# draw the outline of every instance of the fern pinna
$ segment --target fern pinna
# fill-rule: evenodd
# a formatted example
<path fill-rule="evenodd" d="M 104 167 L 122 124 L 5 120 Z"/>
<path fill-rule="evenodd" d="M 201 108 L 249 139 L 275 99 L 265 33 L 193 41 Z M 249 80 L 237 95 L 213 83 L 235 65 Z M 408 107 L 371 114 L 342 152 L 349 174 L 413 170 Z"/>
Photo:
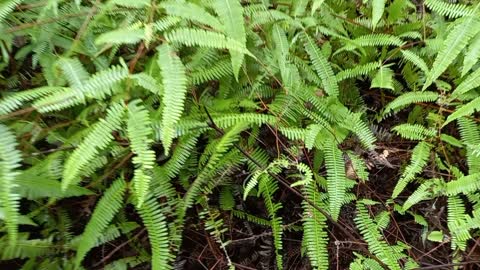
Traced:
<path fill-rule="evenodd" d="M 480 106 L 480 3 L 466 0 L 375 0 L 353 1 L 323 0 L 181 0 L 38 1 L 30 0 L 0 0 L 0 227 L 0 265 L 25 269 L 236 269 L 405 269 L 470 266 L 476 255 L 480 220 L 480 133 L 478 113 Z"/>

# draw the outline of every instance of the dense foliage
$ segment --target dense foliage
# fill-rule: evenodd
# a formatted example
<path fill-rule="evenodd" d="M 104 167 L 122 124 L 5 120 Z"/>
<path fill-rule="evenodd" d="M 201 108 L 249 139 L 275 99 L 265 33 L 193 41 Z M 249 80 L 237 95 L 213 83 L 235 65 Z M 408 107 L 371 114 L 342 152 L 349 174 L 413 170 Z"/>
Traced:
<path fill-rule="evenodd" d="M 300 269 L 410 269 L 474 264 L 477 255 L 480 220 L 480 132 L 476 113 L 480 108 L 480 3 L 475 0 L 351 0 L 167 0 L 74 0 L 0 0 L 0 241 L 0 266 L 22 269 Z"/>

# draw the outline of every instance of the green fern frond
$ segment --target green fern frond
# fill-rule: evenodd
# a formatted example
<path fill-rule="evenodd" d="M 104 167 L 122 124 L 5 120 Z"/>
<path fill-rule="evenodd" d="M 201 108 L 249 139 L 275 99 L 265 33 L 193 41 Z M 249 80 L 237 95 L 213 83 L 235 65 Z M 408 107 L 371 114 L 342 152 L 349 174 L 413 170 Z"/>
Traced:
<path fill-rule="evenodd" d="M 480 173 L 476 173 L 461 177 L 455 180 L 446 183 L 445 189 L 445 193 L 449 196 L 461 194 L 467 194 L 472 193 L 480 189 Z"/>
<path fill-rule="evenodd" d="M 476 34 L 480 32 L 480 21 L 477 16 L 473 15 L 467 17 L 452 29 L 446 38 L 441 49 L 438 54 L 427 77 L 423 90 L 429 87 L 448 67 L 457 57 L 463 49 L 467 46 L 469 42 Z M 474 14 L 480 6 L 478 3 L 474 10 Z"/>
<path fill-rule="evenodd" d="M 304 35 L 305 39 L 305 48 L 317 73 L 322 80 L 323 85 L 328 95 L 334 97 L 338 96 L 339 92 L 338 85 L 334 73 L 330 64 L 326 58 L 321 52 L 318 47 L 315 43 L 312 38 L 307 35 Z"/>
<path fill-rule="evenodd" d="M 167 222 L 162 210 L 161 205 L 157 202 L 155 198 L 147 197 L 142 205 L 142 207 L 138 209 L 140 216 L 147 230 L 152 252 L 151 261 L 151 266 L 153 270 L 162 270 L 171 269 L 169 264 L 172 260 L 172 256 L 169 249 L 169 236 Z"/>
<path fill-rule="evenodd" d="M 45 239 L 29 239 L 29 235 L 26 233 L 20 233 L 16 245 L 12 245 L 7 241 L 6 236 L 0 238 L 0 259 L 3 260 L 24 259 L 29 258 L 34 258 L 50 254 L 55 250 L 56 246 L 53 242 L 53 236 Z"/>
<path fill-rule="evenodd" d="M 374 31 L 378 22 L 379 22 L 383 15 L 385 8 L 386 0 L 373 0 L 372 3 L 372 27 Z"/>
<path fill-rule="evenodd" d="M 212 117 L 216 125 L 221 128 L 228 128 L 233 126 L 242 122 L 250 124 L 253 126 L 260 126 L 264 124 L 268 124 L 273 125 L 277 122 L 277 118 L 274 116 L 265 114 L 247 113 L 231 114 L 221 113 L 223 114 L 212 116 Z"/>
<path fill-rule="evenodd" d="M 117 45 L 122 44 L 135 44 L 141 41 L 146 39 L 146 29 L 137 27 L 130 27 L 122 28 L 110 31 L 102 34 L 97 37 L 95 41 L 97 45 L 109 44 L 113 44 Z"/>
<path fill-rule="evenodd" d="M 450 3 L 442 0 L 427 0 L 424 2 L 427 7 L 433 11 L 436 12 L 441 15 L 444 16 L 451 18 L 455 18 L 469 16 L 474 14 L 474 11 L 469 7 L 463 4 L 454 3 Z"/>
<path fill-rule="evenodd" d="M 423 92 L 408 92 L 398 97 L 387 105 L 384 109 L 383 116 L 390 114 L 392 112 L 396 112 L 405 107 L 410 105 L 414 103 L 428 102 L 432 102 L 437 100 L 439 96 L 438 93 L 434 92 L 425 91 Z"/>
<path fill-rule="evenodd" d="M 221 31 L 225 28 L 224 27 L 217 18 L 212 15 L 208 12 L 202 7 L 198 5 L 193 3 L 187 2 L 182 3 L 173 1 L 169 1 L 167 2 L 161 3 L 161 7 L 164 8 L 169 15 L 178 17 L 212 27 L 214 29 Z"/>
<path fill-rule="evenodd" d="M 466 77 L 456 88 L 452 93 L 452 97 L 457 97 L 462 95 L 470 91 L 471 90 L 476 88 L 480 86 L 480 68 L 475 71 Z"/>
<path fill-rule="evenodd" d="M 473 40 L 469 46 L 467 51 L 465 54 L 464 61 L 462 69 L 462 73 L 461 76 L 464 77 L 480 59 L 480 34 L 477 34 L 473 39 Z"/>
<path fill-rule="evenodd" d="M 446 120 L 443 124 L 442 126 L 446 126 L 449 123 L 460 118 L 465 116 L 469 116 L 475 112 L 480 110 L 480 97 L 478 97 L 464 105 L 461 106 L 456 109 L 453 113 L 448 116 Z"/>
<path fill-rule="evenodd" d="M 394 74 L 392 70 L 389 67 L 385 66 L 381 66 L 378 71 L 377 73 L 372 80 L 370 88 L 383 88 L 393 90 L 395 89 L 393 83 L 393 78 Z"/>
<path fill-rule="evenodd" d="M 226 77 L 233 74 L 232 68 L 230 60 L 221 60 L 206 68 L 195 71 L 190 74 L 190 80 L 193 84 L 198 85 L 210 81 L 217 80 L 221 78 Z"/>
<path fill-rule="evenodd" d="M 344 40 L 348 43 L 344 47 L 340 49 L 337 53 L 342 50 L 352 51 L 356 48 L 366 47 L 389 46 L 394 46 L 399 47 L 406 43 L 399 38 L 395 36 L 387 34 L 367 34 L 369 35 L 364 35 L 355 39 L 351 40 Z"/>
<path fill-rule="evenodd" d="M 204 168 L 191 185 L 184 197 L 185 207 L 186 209 L 192 206 L 192 205 L 197 198 L 205 184 L 209 181 L 209 178 L 215 170 L 216 165 L 224 154 L 231 148 L 238 138 L 240 133 L 248 127 L 245 123 L 239 123 L 227 131 L 222 137 L 216 144 L 210 157 L 207 164 L 204 167 Z"/>
<path fill-rule="evenodd" d="M 133 75 L 131 75 L 131 79 L 133 79 L 137 84 L 138 85 L 156 95 L 162 96 L 164 91 L 163 87 L 156 79 L 149 75 L 143 72 L 142 73 L 138 73 Z"/>
<path fill-rule="evenodd" d="M 0 5 L 0 24 L 3 24 L 3 20 L 14 10 L 16 6 L 23 2 L 23 0 L 6 0 L 1 2 Z"/>
<path fill-rule="evenodd" d="M 344 121 L 340 125 L 351 131 L 357 136 L 364 147 L 370 150 L 374 149 L 375 145 L 376 139 L 373 133 L 361 117 L 363 113 L 349 113 L 344 117 Z"/>
<path fill-rule="evenodd" d="M 464 232 L 459 232 L 455 230 L 458 223 L 464 222 L 465 212 L 465 206 L 462 199 L 458 196 L 450 196 L 448 199 L 448 214 L 447 225 L 449 229 L 452 233 L 452 249 L 456 249 L 458 247 L 463 251 L 466 247 L 466 241 L 459 241 L 458 236 Z"/>
<path fill-rule="evenodd" d="M 337 146 L 336 140 L 332 138 L 327 141 L 323 150 L 325 154 L 325 165 L 327 169 L 327 188 L 329 199 L 329 207 L 331 216 L 335 221 L 338 217 L 346 195 L 346 181 L 344 161 L 342 156 L 342 152 Z"/>
<path fill-rule="evenodd" d="M 8 233 L 9 243 L 13 245 L 16 243 L 18 235 L 19 207 L 19 202 L 20 196 L 13 192 L 17 186 L 16 178 L 19 173 L 15 170 L 19 168 L 22 160 L 20 152 L 16 149 L 17 145 L 15 135 L 4 125 L 0 124 L 0 204 L 4 211 L 6 228 Z"/>
<path fill-rule="evenodd" d="M 123 205 L 123 198 L 127 187 L 126 182 L 122 179 L 118 179 L 107 189 L 97 204 L 91 218 L 86 226 L 79 243 L 75 260 L 76 267 L 78 268 L 88 251 L 94 246 L 96 242 L 113 218 Z"/>
<path fill-rule="evenodd" d="M 379 62 L 371 62 L 366 64 L 360 65 L 356 65 L 354 68 L 343 70 L 336 74 L 336 78 L 338 82 L 351 78 L 355 78 L 359 76 L 364 76 L 381 67 L 381 63 Z"/>
<path fill-rule="evenodd" d="M 163 18 L 154 22 L 153 26 L 155 30 L 162 32 L 176 25 L 177 24 L 183 20 L 179 17 L 171 16 L 167 16 Z"/>
<path fill-rule="evenodd" d="M 374 222 L 369 216 L 368 211 L 363 203 L 359 202 L 357 204 L 357 215 L 355 219 L 356 224 L 361 233 L 368 244 L 368 248 L 384 263 L 391 269 L 395 270 L 399 270 L 403 269 L 399 265 L 397 256 L 398 252 L 395 252 L 392 246 L 388 245 L 385 241 L 379 240 L 383 238 L 379 231 L 378 231 Z"/>
<path fill-rule="evenodd" d="M 325 216 L 304 200 L 302 204 L 304 212 L 303 213 L 303 242 L 306 247 L 308 257 L 313 267 L 320 269 L 327 269 L 329 265 L 328 254 L 328 235 L 326 230 L 327 226 L 327 220 Z M 315 182 L 313 181 L 304 187 L 304 194 L 309 200 L 317 206 L 323 208 L 327 206 L 322 201 Z"/>
<path fill-rule="evenodd" d="M 151 126 L 151 123 L 148 112 L 142 104 L 140 100 L 134 100 L 128 104 L 128 116 L 127 129 L 128 137 L 132 151 L 136 155 L 132 161 L 136 168 L 134 174 L 133 180 L 135 197 L 138 199 L 137 206 L 140 209 L 144 201 L 147 196 L 151 179 L 150 172 L 155 163 L 155 152 L 151 148 L 153 130 Z"/>
<path fill-rule="evenodd" d="M 244 45 L 239 42 L 220 33 L 202 30 L 201 29 L 183 28 L 178 28 L 166 34 L 165 37 L 167 41 L 175 43 L 179 43 L 188 46 L 195 46 L 211 48 L 224 49 L 228 49 L 231 51 L 251 55 L 251 53 L 246 49 Z"/>
<path fill-rule="evenodd" d="M 394 131 L 400 136 L 406 139 L 413 140 L 424 140 L 427 138 L 436 136 L 437 132 L 436 131 L 432 129 L 428 129 L 421 125 L 417 124 L 411 124 L 405 123 L 407 124 L 402 124 L 398 125 L 391 129 Z"/>
<path fill-rule="evenodd" d="M 42 87 L 34 89 L 18 92 L 7 96 L 2 100 L 0 102 L 0 115 L 4 115 L 16 110 L 27 102 L 41 98 L 48 95 L 51 95 L 56 92 L 64 90 L 66 88 L 60 87 L 45 86 L 47 87 Z"/>
<path fill-rule="evenodd" d="M 157 62 L 160 67 L 163 80 L 164 90 L 163 102 L 164 106 L 162 113 L 162 130 L 161 137 L 166 155 L 169 152 L 175 132 L 175 126 L 178 122 L 184 109 L 184 105 L 187 89 L 187 80 L 185 68 L 182 62 L 170 46 L 165 44 L 157 48 L 159 52 Z"/>
<path fill-rule="evenodd" d="M 70 86 L 78 88 L 82 86 L 83 82 L 89 78 L 89 75 L 80 61 L 76 58 L 61 58 L 57 61 L 57 65 L 61 70 L 64 76 L 67 80 Z"/>
<path fill-rule="evenodd" d="M 420 173 L 424 167 L 427 163 L 430 156 L 430 152 L 433 145 L 423 141 L 419 143 L 415 147 L 412 152 L 411 162 L 405 169 L 401 177 L 398 181 L 393 191 L 392 198 L 396 198 L 404 189 L 408 183 L 415 179 L 416 174 Z"/>
<path fill-rule="evenodd" d="M 421 201 L 426 200 L 431 198 L 435 195 L 434 190 L 437 189 L 443 185 L 444 183 L 442 180 L 438 179 L 429 179 L 428 181 L 422 184 L 414 191 L 412 195 L 410 195 L 403 205 L 402 210 L 405 211 L 407 210 L 414 205 L 420 202 Z"/>
<path fill-rule="evenodd" d="M 459 118 L 457 121 L 459 128 L 462 143 L 467 146 L 470 145 L 480 145 L 480 134 L 478 129 L 478 125 L 471 119 L 463 118 Z M 474 154 L 475 150 L 470 147 L 466 147 L 466 156 L 469 172 L 471 174 L 480 172 L 480 157 Z"/>
<path fill-rule="evenodd" d="M 416 66 L 426 74 L 430 73 L 429 72 L 429 69 L 427 65 L 423 59 L 419 56 L 413 52 L 409 50 L 401 50 L 402 54 L 405 59 L 410 62 Z"/>
<path fill-rule="evenodd" d="M 354 153 L 350 152 L 348 152 L 348 157 L 349 157 L 353 167 L 355 175 L 361 180 L 364 181 L 368 181 L 369 177 L 368 169 L 366 165 L 364 160 L 358 155 Z"/>
<path fill-rule="evenodd" d="M 106 119 L 100 119 L 99 121 L 92 130 L 67 160 L 63 171 L 62 188 L 64 191 L 72 184 L 79 181 L 78 177 L 84 168 L 95 158 L 99 155 L 100 151 L 106 148 L 114 138 L 111 133 L 121 127 L 125 110 L 124 106 L 120 104 L 115 104 L 109 107 Z"/>
<path fill-rule="evenodd" d="M 224 31 L 226 36 L 238 42 L 242 47 L 246 47 L 246 35 L 242 3 L 238 0 L 215 0 L 213 5 L 215 10 L 224 26 Z M 239 51 L 233 50 L 229 48 L 231 57 L 233 74 L 238 81 L 239 72 L 243 62 L 244 57 L 244 53 Z"/>

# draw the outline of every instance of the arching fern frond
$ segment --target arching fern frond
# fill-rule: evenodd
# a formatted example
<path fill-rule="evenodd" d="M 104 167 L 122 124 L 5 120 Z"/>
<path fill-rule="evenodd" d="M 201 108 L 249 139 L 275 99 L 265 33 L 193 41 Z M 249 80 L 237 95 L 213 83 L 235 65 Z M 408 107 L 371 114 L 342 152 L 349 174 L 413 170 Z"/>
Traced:
<path fill-rule="evenodd" d="M 453 113 L 448 116 L 446 120 L 443 124 L 443 126 L 445 126 L 449 123 L 457 119 L 465 116 L 469 116 L 475 112 L 480 110 L 480 97 L 478 97 L 464 105 L 461 106 L 456 109 Z"/>
<path fill-rule="evenodd" d="M 425 92 L 408 92 L 398 97 L 387 105 L 384 109 L 383 115 L 384 117 L 392 112 L 396 112 L 405 107 L 414 103 L 427 102 L 431 102 L 436 101 L 439 95 L 435 92 L 423 91 Z"/>
<path fill-rule="evenodd" d="M 346 79 L 353 78 L 366 75 L 377 69 L 381 66 L 381 62 L 372 62 L 361 65 L 357 65 L 354 67 L 350 69 L 343 70 L 336 74 L 336 78 L 339 82 Z"/>
<path fill-rule="evenodd" d="M 423 59 L 419 56 L 413 52 L 409 50 L 402 50 L 401 53 L 402 51 L 403 58 L 410 62 L 416 66 L 426 74 L 428 74 L 429 73 L 429 69 L 427 65 Z"/>
<path fill-rule="evenodd" d="M 405 169 L 401 177 L 398 181 L 393 191 L 392 198 L 396 198 L 404 189 L 410 181 L 411 182 L 415 177 L 415 175 L 421 172 L 426 164 L 430 156 L 430 152 L 433 145 L 423 141 L 419 143 L 415 147 L 412 152 L 411 162 Z"/>
<path fill-rule="evenodd" d="M 469 7 L 465 5 L 456 3 L 457 4 L 447 2 L 443 0 L 427 0 L 424 2 L 427 7 L 433 11 L 443 16 L 454 18 L 462 17 L 472 15 L 474 14 L 473 10 Z"/>
<path fill-rule="evenodd" d="M 329 204 L 330 214 L 335 221 L 339 216 L 340 210 L 344 202 L 346 193 L 346 186 L 345 165 L 342 155 L 342 151 L 338 147 L 335 139 L 331 138 L 325 143 L 325 147 L 323 150 L 325 154 L 325 165 L 327 169 L 327 188 L 329 200 Z"/>
<path fill-rule="evenodd" d="M 169 45 L 165 44 L 157 48 L 159 53 L 157 62 L 160 67 L 163 80 L 164 90 L 163 103 L 164 105 L 162 113 L 162 129 L 161 138 L 166 154 L 169 152 L 175 132 L 175 127 L 181 116 L 184 109 L 184 105 L 187 89 L 187 80 L 185 68 L 182 62 Z"/>
<path fill-rule="evenodd" d="M 312 38 L 307 35 L 303 35 L 305 36 L 305 49 L 307 52 L 317 73 L 322 80 L 323 85 L 325 89 L 329 96 L 333 96 L 334 97 L 338 96 L 339 92 L 338 86 L 335 75 L 330 64 L 326 58 L 319 49 L 315 42 L 314 42 Z"/>
<path fill-rule="evenodd" d="M 114 104 L 109 109 L 105 119 L 100 119 L 99 121 L 92 130 L 67 160 L 63 171 L 62 190 L 66 190 L 68 186 L 79 180 L 78 177 L 82 171 L 92 160 L 98 156 L 100 151 L 106 148 L 114 138 L 111 133 L 121 127 L 125 110 L 124 106 L 120 104 Z"/>
<path fill-rule="evenodd" d="M 6 0 L 1 2 L 0 5 L 0 24 L 3 24 L 3 20 L 14 10 L 16 6 L 20 4 L 24 0 Z"/>
<path fill-rule="evenodd" d="M 128 104 L 128 116 L 127 129 L 128 137 L 132 151 L 136 155 L 132 161 L 136 168 L 134 172 L 134 176 L 133 180 L 135 197 L 137 200 L 138 208 L 141 208 L 144 201 L 147 196 L 151 179 L 150 172 L 155 163 L 155 152 L 149 148 L 151 147 L 153 131 L 148 112 L 142 104 L 140 100 L 134 100 Z"/>
<path fill-rule="evenodd" d="M 224 27 L 217 18 L 212 15 L 208 12 L 202 7 L 196 4 L 188 2 L 181 2 L 170 1 L 161 3 L 161 7 L 164 8 L 169 15 L 178 17 L 212 27 L 214 29 L 221 31 L 225 28 Z"/>
<path fill-rule="evenodd" d="M 421 125 L 417 124 L 411 124 L 405 123 L 407 124 L 401 124 L 396 126 L 391 130 L 396 132 L 397 134 L 406 139 L 413 140 L 424 140 L 429 137 L 434 137 L 437 133 L 436 131 L 432 129 L 428 129 Z"/>
<path fill-rule="evenodd" d="M 123 198 L 127 187 L 126 182 L 122 179 L 118 179 L 107 189 L 97 204 L 91 218 L 86 226 L 78 245 L 75 261 L 76 267 L 79 267 L 85 256 L 92 247 L 94 247 L 97 240 L 110 223 L 113 218 L 123 205 Z"/>
<path fill-rule="evenodd" d="M 166 270 L 171 268 L 168 264 L 173 260 L 169 250 L 169 238 L 167 222 L 165 217 L 162 213 L 161 205 L 157 202 L 155 198 L 149 197 L 144 202 L 138 211 L 143 222 L 147 230 L 152 252 L 151 263 L 152 270 Z"/>
<path fill-rule="evenodd" d="M 463 194 L 467 194 L 472 193 L 480 189 L 480 173 L 476 173 L 461 177 L 457 179 L 446 183 L 445 188 L 445 193 L 449 196 Z"/>
<path fill-rule="evenodd" d="M 480 86 L 480 68 L 475 71 L 467 76 L 456 88 L 453 92 L 452 95 L 453 97 L 457 97 L 466 93 L 471 90 Z"/>
<path fill-rule="evenodd" d="M 57 65 L 61 70 L 64 76 L 67 80 L 70 86 L 78 88 L 82 86 L 83 82 L 89 78 L 89 75 L 78 58 L 61 58 L 57 61 Z"/>
<path fill-rule="evenodd" d="M 14 193 L 14 190 L 17 186 L 15 179 L 19 173 L 15 170 L 20 167 L 20 162 L 22 161 L 21 154 L 16 148 L 17 144 L 15 136 L 6 126 L 0 124 L 0 204 L 4 211 L 5 224 L 8 232 L 9 243 L 13 245 L 16 243 L 18 234 L 19 208 L 19 200 L 20 198 L 18 194 Z"/>
<path fill-rule="evenodd" d="M 448 35 L 442 46 L 442 47 L 437 56 L 427 77 L 423 90 L 429 87 L 448 67 L 457 57 L 463 49 L 467 46 L 469 42 L 476 34 L 480 32 L 480 19 L 476 15 L 471 15 L 454 27 Z M 478 9 L 480 4 L 477 4 L 474 10 L 474 14 Z"/>
<path fill-rule="evenodd" d="M 215 0 L 213 5 L 215 10 L 224 26 L 224 31 L 227 36 L 232 39 L 238 42 L 242 47 L 246 47 L 246 35 L 242 3 L 238 0 Z M 231 57 L 233 74 L 238 81 L 239 72 L 244 58 L 244 52 L 233 50 L 229 48 Z"/>
<path fill-rule="evenodd" d="M 464 64 L 463 62 L 462 72 L 461 76 L 464 77 L 480 59 L 480 34 L 477 34 L 473 39 L 473 40 L 469 46 L 464 58 Z"/>
<path fill-rule="evenodd" d="M 27 102 L 31 101 L 36 100 L 42 97 L 53 94 L 58 91 L 61 91 L 65 89 L 64 87 L 59 87 L 45 86 L 47 87 L 42 87 L 34 89 L 18 92 L 7 96 L 2 100 L 0 102 L 0 115 L 7 114 L 17 109 L 23 105 Z"/>

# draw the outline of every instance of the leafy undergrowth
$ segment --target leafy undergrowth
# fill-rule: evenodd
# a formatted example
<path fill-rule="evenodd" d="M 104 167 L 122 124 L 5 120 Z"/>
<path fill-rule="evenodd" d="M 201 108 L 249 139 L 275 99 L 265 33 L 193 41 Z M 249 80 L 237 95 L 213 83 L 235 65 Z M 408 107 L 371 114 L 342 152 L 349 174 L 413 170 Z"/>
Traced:
<path fill-rule="evenodd" d="M 480 5 L 479 1 L 413 0 L 245 0 L 180 1 L 170 0 L 47 1 L 3 0 L 0 5 L 0 267 L 7 269 L 363 269 L 480 269 L 480 117 Z"/>

